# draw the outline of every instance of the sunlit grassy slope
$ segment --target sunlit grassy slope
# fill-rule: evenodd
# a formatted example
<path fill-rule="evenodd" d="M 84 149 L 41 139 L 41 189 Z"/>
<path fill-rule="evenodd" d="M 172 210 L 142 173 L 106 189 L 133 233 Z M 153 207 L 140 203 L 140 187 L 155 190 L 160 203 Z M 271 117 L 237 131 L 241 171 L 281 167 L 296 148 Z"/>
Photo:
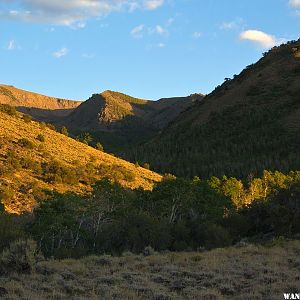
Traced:
<path fill-rule="evenodd" d="M 27 123 L 22 119 L 22 115 L 10 116 L 4 113 L 0 113 L 0 180 L 1 196 L 8 212 L 18 212 L 30 210 L 36 205 L 36 201 L 42 189 L 49 190 L 56 190 L 59 192 L 76 192 L 80 193 L 89 191 L 93 182 L 103 177 L 108 177 L 113 180 L 117 181 L 123 186 L 132 189 L 138 188 L 151 189 L 154 182 L 161 181 L 161 176 L 157 174 L 95 149 L 50 129 L 40 123 L 32 121 Z M 72 175 L 66 174 L 72 178 L 61 182 L 55 177 L 57 172 L 57 165 L 61 166 L 66 170 L 72 170 Z M 55 178 L 49 181 L 49 171 Z M 42 135 L 45 141 L 40 141 Z M 20 160 L 21 167 L 18 165 Z"/>
<path fill-rule="evenodd" d="M 81 102 L 77 101 L 62 99 L 43 95 L 19 89 L 12 86 L 0 84 L 0 103 L 4 103 L 16 106 L 17 107 L 25 107 L 45 109 L 53 110 L 66 109 L 72 109 L 77 107 Z"/>

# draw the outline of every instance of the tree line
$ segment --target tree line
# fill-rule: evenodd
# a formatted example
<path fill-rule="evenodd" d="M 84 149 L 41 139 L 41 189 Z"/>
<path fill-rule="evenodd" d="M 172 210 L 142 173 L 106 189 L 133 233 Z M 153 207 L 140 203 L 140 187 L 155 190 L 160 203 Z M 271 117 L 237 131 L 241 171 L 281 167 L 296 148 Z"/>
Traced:
<path fill-rule="evenodd" d="M 30 238 L 35 240 L 39 248 L 46 257 L 65 258 L 107 253 L 117 255 L 127 251 L 142 253 L 146 247 L 158 251 L 182 251 L 208 249 L 232 245 L 245 238 L 251 241 L 257 241 L 284 236 L 291 238 L 300 233 L 300 172 L 292 172 L 288 174 L 265 172 L 263 178 L 254 178 L 248 183 L 232 178 L 221 178 L 213 177 L 208 180 L 202 180 L 196 177 L 192 180 L 178 178 L 168 175 L 150 191 L 124 189 L 118 183 L 105 179 L 96 183 L 91 194 L 84 196 L 70 193 L 61 195 L 53 192 L 47 201 L 41 201 L 33 213 L 19 216 L 9 215 L 3 211 L 0 215 L 0 251 L 14 240 Z"/>

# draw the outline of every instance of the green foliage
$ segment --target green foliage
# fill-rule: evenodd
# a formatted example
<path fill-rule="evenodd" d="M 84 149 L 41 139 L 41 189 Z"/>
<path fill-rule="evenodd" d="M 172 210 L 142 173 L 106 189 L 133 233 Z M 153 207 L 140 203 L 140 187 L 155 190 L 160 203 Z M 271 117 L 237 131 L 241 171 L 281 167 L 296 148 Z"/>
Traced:
<path fill-rule="evenodd" d="M 16 108 L 7 104 L 0 104 L 0 112 L 1 112 L 5 113 L 11 116 L 16 116 L 17 114 Z"/>
<path fill-rule="evenodd" d="M 45 123 L 46 127 L 54 131 L 56 131 L 56 128 L 53 124 L 49 123 Z M 41 126 L 43 127 L 45 125 L 42 124 Z"/>
<path fill-rule="evenodd" d="M 22 138 L 18 140 L 18 145 L 24 148 L 31 149 L 35 148 L 34 147 L 34 145 L 29 139 L 25 138 Z"/>
<path fill-rule="evenodd" d="M 118 165 L 100 164 L 97 168 L 97 172 L 101 177 L 105 177 L 110 179 L 114 181 L 115 182 L 125 181 L 132 182 L 135 180 L 135 175 L 134 173 L 123 166 Z"/>
<path fill-rule="evenodd" d="M 104 151 L 104 149 L 101 143 L 99 142 L 97 142 L 95 146 L 95 150 L 96 149 L 100 151 Z"/>
<path fill-rule="evenodd" d="M 28 274 L 34 271 L 35 266 L 35 262 L 36 244 L 33 240 L 18 240 L 11 243 L 8 248 L 3 251 L 0 257 L 0 274 L 4 274 L 16 272 L 19 273 L 24 273 Z"/>
<path fill-rule="evenodd" d="M 290 52 L 293 47 L 299 49 L 299 41 L 293 45 L 284 45 L 270 52 L 256 64 L 248 67 L 232 80 L 226 82 L 190 109 L 184 112 L 177 120 L 155 137 L 136 147 L 127 150 L 122 156 L 128 160 L 133 161 L 149 162 L 153 170 L 162 173 L 169 172 L 178 176 L 189 178 L 196 176 L 207 179 L 214 175 L 220 177 L 224 176 L 240 178 L 246 180 L 248 175 L 261 176 L 264 170 L 287 172 L 300 169 L 300 129 L 299 116 L 295 113 L 300 110 L 299 87 L 292 83 L 299 80 L 300 68 L 299 60 Z M 273 71 L 271 75 L 269 68 L 272 64 Z"/>
<path fill-rule="evenodd" d="M 66 136 L 70 136 L 69 135 L 68 129 L 64 126 L 60 129 L 60 133 Z"/>
<path fill-rule="evenodd" d="M 149 163 L 145 163 L 141 166 L 143 166 L 143 168 L 150 170 L 150 164 Z"/>
<path fill-rule="evenodd" d="M 22 119 L 23 119 L 25 123 L 30 123 L 32 121 L 32 117 L 31 116 L 27 114 L 23 114 Z"/>
<path fill-rule="evenodd" d="M 144 251 L 145 247 L 151 247 L 157 250 L 184 250 L 189 247 L 196 248 L 204 245 L 208 247 L 227 245 L 230 238 L 225 228 L 221 228 L 221 222 L 224 217 L 225 209 L 230 207 L 230 200 L 216 192 L 205 182 L 173 179 L 160 183 L 151 193 L 140 190 L 135 192 L 125 190 L 118 184 L 114 184 L 107 180 L 100 181 L 94 187 L 93 195 L 84 198 L 74 195 L 54 195 L 53 200 L 44 202 L 35 211 L 35 220 L 30 229 L 35 239 L 41 243 L 43 251 L 47 256 L 54 255 L 58 257 L 87 255 L 93 253 L 113 253 L 120 254 L 126 251 L 140 253 Z M 211 237 L 203 235 L 206 230 L 205 226 L 209 220 L 211 224 Z M 44 232 L 49 233 L 45 237 Z"/>
<path fill-rule="evenodd" d="M 42 164 L 42 173 L 44 177 L 46 182 L 55 183 L 59 183 L 74 184 L 78 183 L 79 178 L 78 177 L 75 170 L 62 164 L 57 161 L 51 161 Z"/>
<path fill-rule="evenodd" d="M 78 136 L 77 137 L 78 140 L 83 143 L 87 145 L 89 145 L 93 140 L 93 138 L 91 134 L 87 132 L 83 133 Z"/>
<path fill-rule="evenodd" d="M 25 232 L 25 225 L 28 221 L 27 217 L 21 216 L 12 215 L 4 212 L 5 211 L 1 211 L 0 214 L 0 253 L 6 248 L 8 247 L 10 243 L 19 239 L 22 239 L 26 237 Z"/>
<path fill-rule="evenodd" d="M 107 253 L 120 255 L 126 251 L 149 254 L 153 251 L 182 251 L 229 246 L 245 238 L 256 240 L 264 240 L 266 235 L 273 239 L 281 236 L 290 238 L 300 233 L 300 212 L 299 208 L 300 194 L 300 172 L 291 172 L 287 174 L 265 171 L 262 178 L 250 178 L 247 183 L 232 177 L 212 178 L 206 181 L 196 177 L 192 180 L 165 176 L 163 181 L 156 184 L 152 191 L 136 190 L 126 190 L 117 182 L 125 178 L 125 174 L 120 175 L 119 166 L 101 165 L 97 168 L 91 161 L 83 169 L 77 164 L 73 169 L 55 161 L 42 165 L 41 178 L 56 183 L 77 183 L 88 179 L 91 174 L 97 173 L 109 177 L 94 184 L 92 193 L 84 196 L 73 194 L 60 194 L 38 195 L 41 200 L 28 224 L 15 222 L 23 217 L 10 218 L 5 212 L 0 212 L 0 250 L 7 247 L 8 243 L 24 237 L 23 229 L 36 241 L 46 257 L 67 258 Z M 23 158 L 17 158 L 21 167 L 31 163 Z M 2 196 L 1 200 L 4 204 L 14 195 Z M 18 157 L 12 151 L 7 157 Z"/>
<path fill-rule="evenodd" d="M 38 134 L 36 138 L 37 140 L 41 142 L 45 142 L 45 136 L 42 134 Z"/>
<path fill-rule="evenodd" d="M 3 209 L 3 205 L 11 201 L 14 196 L 15 193 L 13 189 L 8 186 L 2 186 L 0 189 L 0 198 L 1 208 L 1 212 Z"/>
<path fill-rule="evenodd" d="M 248 220 L 251 225 L 248 234 L 252 235 L 267 234 L 271 233 L 275 236 L 286 236 L 290 237 L 300 232 L 300 182 L 296 182 L 286 189 L 282 189 L 277 193 L 272 194 L 265 200 L 257 200 L 255 201 L 241 212 Z"/>

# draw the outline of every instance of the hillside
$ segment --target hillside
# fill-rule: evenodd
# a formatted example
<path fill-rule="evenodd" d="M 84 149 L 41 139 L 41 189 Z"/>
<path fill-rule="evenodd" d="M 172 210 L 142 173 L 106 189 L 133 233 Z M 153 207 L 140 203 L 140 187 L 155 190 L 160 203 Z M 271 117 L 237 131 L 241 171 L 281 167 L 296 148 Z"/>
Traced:
<path fill-rule="evenodd" d="M 82 102 L 69 100 L 46 96 L 39 94 L 22 90 L 12 86 L 4 85 L 0 85 L 0 103 L 4 104 L 8 104 L 16 107 L 18 111 L 26 113 L 31 115 L 35 118 L 39 120 L 46 121 L 55 121 L 57 117 L 65 117 Z"/>
<path fill-rule="evenodd" d="M 100 178 L 107 177 L 118 182 L 123 186 L 131 189 L 138 188 L 151 189 L 154 182 L 161 180 L 161 176 L 157 174 L 97 150 L 57 132 L 40 123 L 23 119 L 21 114 L 0 112 L 0 183 L 1 199 L 9 212 L 18 212 L 30 210 L 35 206 L 37 199 L 44 197 L 43 190 L 49 191 L 54 190 L 63 193 L 70 191 L 82 193 L 90 190 L 93 183 Z"/>
<path fill-rule="evenodd" d="M 85 131 L 91 132 L 95 139 L 101 141 L 104 145 L 105 149 L 121 154 L 127 147 L 131 147 L 148 140 L 154 136 L 171 122 L 183 111 L 194 103 L 194 101 L 200 100 L 204 97 L 199 94 L 192 95 L 188 97 L 183 97 L 164 99 L 154 101 L 139 99 L 121 93 L 110 91 L 106 91 L 100 94 L 94 94 L 91 98 L 84 102 L 78 107 L 66 118 L 62 119 L 60 125 L 65 125 L 75 134 Z"/>
<path fill-rule="evenodd" d="M 163 172 L 171 172 L 177 175 L 191 177 L 196 175 L 202 177 L 227 175 L 245 178 L 250 174 L 261 175 L 263 169 L 287 171 L 300 169 L 300 69 L 300 41 L 294 41 L 274 48 L 255 64 L 248 67 L 231 80 L 227 80 L 202 100 L 184 112 L 157 137 L 127 155 L 127 158 L 141 162 L 148 162 L 156 170 Z"/>

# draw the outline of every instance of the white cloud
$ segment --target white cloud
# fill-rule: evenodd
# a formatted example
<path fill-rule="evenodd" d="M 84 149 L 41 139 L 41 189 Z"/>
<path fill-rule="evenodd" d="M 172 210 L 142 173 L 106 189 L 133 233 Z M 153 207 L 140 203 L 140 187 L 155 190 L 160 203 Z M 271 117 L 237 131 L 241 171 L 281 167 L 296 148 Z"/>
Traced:
<path fill-rule="evenodd" d="M 152 34 L 154 33 L 160 35 L 167 35 L 168 33 L 168 31 L 160 25 L 157 25 L 153 28 L 149 28 L 149 33 Z"/>
<path fill-rule="evenodd" d="M 165 48 L 166 45 L 164 43 L 160 43 L 156 46 L 160 48 Z"/>
<path fill-rule="evenodd" d="M 148 10 L 154 10 L 158 8 L 164 4 L 164 0 L 145 0 L 144 3 L 144 8 Z"/>
<path fill-rule="evenodd" d="M 279 39 L 274 36 L 258 30 L 246 30 L 248 31 L 243 31 L 240 35 L 240 39 L 243 40 L 247 40 L 255 43 L 259 45 L 263 48 L 271 48 L 283 42 L 285 40 L 283 39 Z"/>
<path fill-rule="evenodd" d="M 237 26 L 236 22 L 232 21 L 233 22 L 224 22 L 220 25 L 220 29 L 225 30 L 230 30 L 236 28 Z"/>
<path fill-rule="evenodd" d="M 12 50 L 16 50 L 18 48 L 17 44 L 15 40 L 10 40 L 7 47 L 8 48 L 6 49 L 11 51 Z"/>
<path fill-rule="evenodd" d="M 67 55 L 69 51 L 67 48 L 61 48 L 61 49 L 53 53 L 53 56 L 56 58 L 60 58 Z"/>
<path fill-rule="evenodd" d="M 202 37 L 202 33 L 201 32 L 197 32 L 197 31 L 193 33 L 193 38 L 198 39 Z"/>
<path fill-rule="evenodd" d="M 290 6 L 296 8 L 300 8 L 300 0 L 290 0 L 289 3 Z"/>
<path fill-rule="evenodd" d="M 131 30 L 130 34 L 135 38 L 142 38 L 143 36 L 144 24 L 140 24 L 142 25 L 137 26 Z"/>
<path fill-rule="evenodd" d="M 5 1 L 0 12 L 0 19 L 8 19 L 17 21 L 41 23 L 48 23 L 58 25 L 64 25 L 69 26 L 77 23 L 84 24 L 84 21 L 90 18 L 106 15 L 115 11 L 133 11 L 137 9 L 155 10 L 164 4 L 164 0 L 50 0 L 9 0 L 9 1 Z"/>
<path fill-rule="evenodd" d="M 245 25 L 245 20 L 242 18 L 236 18 L 235 20 L 221 23 L 219 26 L 219 29 L 224 30 L 231 30 L 238 29 Z"/>

